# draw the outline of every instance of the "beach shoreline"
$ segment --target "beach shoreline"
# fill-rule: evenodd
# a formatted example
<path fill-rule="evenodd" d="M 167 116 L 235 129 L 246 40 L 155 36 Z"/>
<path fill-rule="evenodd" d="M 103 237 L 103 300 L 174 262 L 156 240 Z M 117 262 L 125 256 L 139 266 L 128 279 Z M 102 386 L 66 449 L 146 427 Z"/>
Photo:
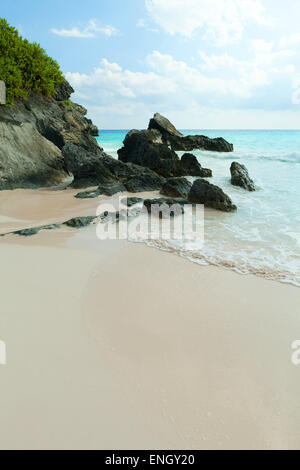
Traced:
<path fill-rule="evenodd" d="M 0 366 L 1 392 L 0 412 L 1 416 L 0 447 L 4 449 L 233 449 L 290 449 L 300 447 L 298 393 L 300 386 L 300 370 L 291 363 L 291 344 L 298 336 L 299 325 L 298 312 L 300 293 L 298 288 L 249 275 L 243 276 L 222 268 L 198 265 L 175 255 L 125 240 L 96 240 L 94 225 L 79 231 L 66 230 L 44 231 L 30 238 L 11 236 L 3 238 L 0 243 L 2 264 L 1 283 L 3 289 L 0 337 L 7 345 L 7 366 Z"/>

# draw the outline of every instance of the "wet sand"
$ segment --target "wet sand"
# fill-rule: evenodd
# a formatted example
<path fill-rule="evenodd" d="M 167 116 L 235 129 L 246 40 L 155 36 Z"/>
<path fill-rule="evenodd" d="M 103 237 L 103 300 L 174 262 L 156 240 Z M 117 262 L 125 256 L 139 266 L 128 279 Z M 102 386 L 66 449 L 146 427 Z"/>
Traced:
<path fill-rule="evenodd" d="M 0 366 L 0 449 L 298 449 L 300 445 L 299 419 L 300 368 L 291 363 L 291 343 L 300 337 L 299 303 L 300 292 L 298 288 L 251 276 L 243 276 L 217 267 L 201 267 L 175 255 L 124 241 L 97 241 L 94 227 L 78 231 L 67 229 L 42 233 L 27 239 L 11 235 L 0 240 L 1 270 L 1 295 L 0 340 L 5 341 L 7 349 L 7 366 Z M 25 194 L 21 208 L 13 191 L 10 199 L 0 199 L 0 213 L 11 220 L 1 220 L 1 231 L 34 225 L 65 220 L 76 215 L 91 215 L 95 213 L 95 200 L 80 201 L 58 194 L 42 194 L 44 209 L 37 203 L 36 212 Z M 55 200 L 55 209 L 49 199 Z"/>

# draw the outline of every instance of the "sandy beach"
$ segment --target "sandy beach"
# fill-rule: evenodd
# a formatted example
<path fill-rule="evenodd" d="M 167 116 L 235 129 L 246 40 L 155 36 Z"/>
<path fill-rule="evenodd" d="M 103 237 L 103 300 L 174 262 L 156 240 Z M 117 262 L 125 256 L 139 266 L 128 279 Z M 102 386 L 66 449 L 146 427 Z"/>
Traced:
<path fill-rule="evenodd" d="M 173 254 L 125 241 L 100 241 L 95 238 L 95 225 L 78 231 L 67 229 L 43 232 L 29 238 L 11 236 L 0 239 L 1 268 L 1 298 L 0 339 L 7 344 L 7 366 L 0 366 L 1 402 L 0 449 L 294 449 L 300 446 L 299 418 L 300 368 L 291 363 L 291 343 L 300 337 L 299 305 L 300 290 L 295 287 L 251 276 L 244 276 L 216 267 L 202 267 Z M 32 206 L 33 192 L 19 190 L 0 194 L 1 232 L 64 220 L 76 215 L 91 215 L 95 213 L 95 201 L 78 201 L 73 198 L 73 190 L 35 192 L 36 206 Z"/>

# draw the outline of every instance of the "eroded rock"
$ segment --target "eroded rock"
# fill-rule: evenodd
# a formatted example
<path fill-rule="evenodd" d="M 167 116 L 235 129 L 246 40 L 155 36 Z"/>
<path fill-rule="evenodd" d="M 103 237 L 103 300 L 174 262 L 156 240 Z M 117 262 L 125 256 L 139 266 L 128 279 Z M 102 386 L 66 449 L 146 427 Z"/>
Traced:
<path fill-rule="evenodd" d="M 194 183 L 189 194 L 188 200 L 193 203 L 203 204 L 207 207 L 216 209 L 221 211 L 228 212 L 236 211 L 237 207 L 233 204 L 229 196 L 225 194 L 221 188 L 210 183 L 206 180 L 202 179 L 197 179 Z"/>
<path fill-rule="evenodd" d="M 231 173 L 231 181 L 232 185 L 241 187 L 247 190 L 252 192 L 256 190 L 255 185 L 253 181 L 250 177 L 247 169 L 244 165 L 237 162 L 233 162 L 230 169 Z"/>

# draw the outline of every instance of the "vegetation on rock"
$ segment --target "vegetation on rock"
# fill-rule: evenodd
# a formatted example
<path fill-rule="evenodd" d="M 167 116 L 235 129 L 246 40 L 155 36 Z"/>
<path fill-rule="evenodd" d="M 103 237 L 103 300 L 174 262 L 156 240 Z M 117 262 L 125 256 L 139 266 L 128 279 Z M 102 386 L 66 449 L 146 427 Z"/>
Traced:
<path fill-rule="evenodd" d="M 38 43 L 31 43 L 27 40 L 22 38 L 16 29 L 8 24 L 6 20 L 0 18 L 0 80 L 4 81 L 6 85 L 7 97 L 7 104 L 11 104 L 18 99 L 26 99 L 30 90 L 48 96 L 52 96 L 55 92 L 55 87 L 65 80 L 57 62 L 48 56 Z"/>

